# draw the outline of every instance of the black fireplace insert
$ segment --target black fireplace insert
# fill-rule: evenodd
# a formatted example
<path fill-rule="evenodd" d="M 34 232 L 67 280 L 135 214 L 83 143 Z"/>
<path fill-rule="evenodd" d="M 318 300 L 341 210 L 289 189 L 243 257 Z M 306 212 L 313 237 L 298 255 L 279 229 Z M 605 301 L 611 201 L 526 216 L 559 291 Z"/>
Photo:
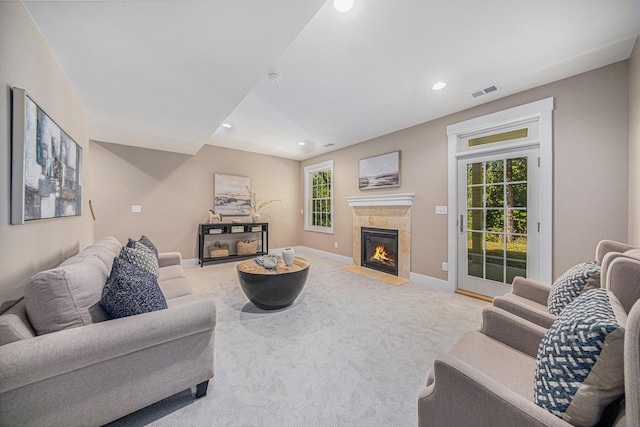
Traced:
<path fill-rule="evenodd" d="M 373 269 L 398 276 L 398 230 L 362 227 L 361 230 L 361 266 Z"/>

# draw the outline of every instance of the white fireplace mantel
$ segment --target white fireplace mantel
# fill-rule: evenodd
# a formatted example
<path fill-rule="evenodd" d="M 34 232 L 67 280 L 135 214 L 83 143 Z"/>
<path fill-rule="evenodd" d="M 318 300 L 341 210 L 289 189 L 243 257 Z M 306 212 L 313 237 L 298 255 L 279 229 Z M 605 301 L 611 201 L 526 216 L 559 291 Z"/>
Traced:
<path fill-rule="evenodd" d="M 414 193 L 403 193 L 401 194 L 386 194 L 366 196 L 356 196 L 346 197 L 349 206 L 411 206 L 414 197 Z"/>

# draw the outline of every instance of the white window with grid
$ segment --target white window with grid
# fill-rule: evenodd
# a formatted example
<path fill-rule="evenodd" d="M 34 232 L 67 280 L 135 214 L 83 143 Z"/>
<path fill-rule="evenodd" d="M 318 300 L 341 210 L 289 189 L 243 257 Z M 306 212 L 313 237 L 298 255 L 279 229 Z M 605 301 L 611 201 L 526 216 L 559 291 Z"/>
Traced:
<path fill-rule="evenodd" d="M 304 167 L 305 187 L 305 230 L 328 233 L 333 233 L 333 160 L 328 161 Z"/>

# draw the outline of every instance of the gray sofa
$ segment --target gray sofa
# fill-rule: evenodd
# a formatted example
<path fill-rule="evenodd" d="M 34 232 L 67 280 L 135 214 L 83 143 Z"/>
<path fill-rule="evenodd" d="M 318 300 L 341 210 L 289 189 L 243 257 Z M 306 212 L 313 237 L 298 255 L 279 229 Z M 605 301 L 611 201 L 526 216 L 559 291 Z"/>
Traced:
<path fill-rule="evenodd" d="M 159 268 L 158 284 L 167 302 L 167 309 L 111 320 L 99 303 L 114 257 L 118 256 L 122 245 L 117 239 L 110 237 L 102 239 L 54 269 L 35 275 L 25 289 L 25 297 L 0 316 L 0 424 L 4 426 L 84 426 L 105 424 L 196 385 L 196 398 L 206 394 L 209 379 L 213 377 L 216 310 L 214 300 L 194 295 L 181 266 L 180 253 L 158 254 Z"/>

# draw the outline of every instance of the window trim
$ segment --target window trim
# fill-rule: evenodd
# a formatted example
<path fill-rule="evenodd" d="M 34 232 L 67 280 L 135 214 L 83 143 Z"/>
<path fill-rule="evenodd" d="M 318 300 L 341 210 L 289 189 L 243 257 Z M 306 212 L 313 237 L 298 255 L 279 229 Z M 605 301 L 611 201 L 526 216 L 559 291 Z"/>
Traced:
<path fill-rule="evenodd" d="M 334 176 L 334 160 L 331 160 L 304 167 L 304 231 L 310 231 L 330 234 L 334 234 L 334 222 L 335 218 L 334 213 L 334 185 L 335 181 Z M 331 191 L 330 204 L 331 226 L 327 227 L 312 225 L 311 216 L 312 212 L 311 205 L 311 180 L 310 178 L 312 174 L 328 170 L 331 174 Z"/>

